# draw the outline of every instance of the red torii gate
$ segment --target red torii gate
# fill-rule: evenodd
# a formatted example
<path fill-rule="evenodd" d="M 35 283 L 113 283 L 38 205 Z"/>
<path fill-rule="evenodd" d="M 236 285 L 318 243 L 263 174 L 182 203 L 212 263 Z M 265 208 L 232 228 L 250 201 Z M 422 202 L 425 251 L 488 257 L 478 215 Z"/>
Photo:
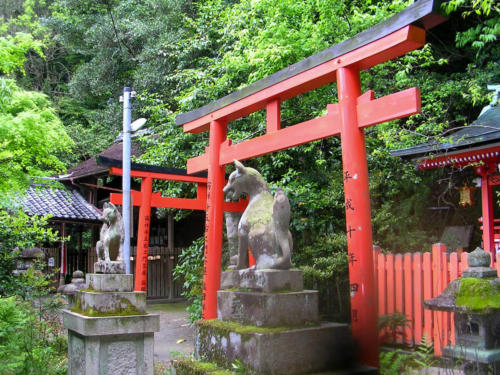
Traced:
<path fill-rule="evenodd" d="M 144 164 L 132 163 L 131 173 L 131 177 L 141 179 L 141 191 L 132 190 L 131 194 L 133 205 L 140 207 L 139 212 L 138 235 L 136 257 L 135 282 L 134 291 L 146 291 L 150 225 L 150 219 L 151 207 L 158 207 L 180 209 L 200 210 L 205 211 L 207 203 L 207 177 L 187 175 L 185 170 L 172 168 L 154 167 Z M 152 187 L 153 179 L 195 183 L 197 184 L 197 196 L 195 199 L 162 197 L 160 193 L 152 193 Z M 109 174 L 122 176 L 123 172 L 121 166 L 121 161 L 100 157 L 99 163 L 105 165 L 110 166 Z M 238 202 L 224 202 L 223 206 L 223 210 L 233 212 L 243 212 L 247 204 L 246 200 L 241 200 Z M 111 203 L 119 205 L 123 205 L 123 194 L 119 193 L 111 193 L 110 198 Z"/>
<path fill-rule="evenodd" d="M 188 160 L 187 167 L 188 173 L 208 170 L 208 185 L 205 243 L 205 264 L 203 306 L 203 319 L 217 318 L 217 299 L 216 294 L 220 284 L 220 266 L 222 238 L 224 167 L 235 159 L 244 160 L 327 137 L 341 135 L 343 167 L 351 297 L 351 315 L 353 336 L 360 343 L 361 361 L 366 364 L 378 366 L 378 355 L 377 304 L 372 261 L 372 236 L 367 163 L 363 128 L 418 113 L 420 109 L 419 89 L 413 88 L 376 99 L 372 91 L 361 94 L 360 79 L 359 75 L 361 71 L 421 47 L 425 44 L 425 30 L 445 20 L 434 9 L 440 5 L 431 0 L 420 0 L 393 17 L 348 40 L 259 81 L 243 89 L 196 110 L 177 116 L 176 123 L 183 126 L 184 131 L 195 133 L 209 131 L 209 146 L 205 154 Z M 280 103 L 286 100 L 337 80 L 338 104 L 327 105 L 327 115 L 282 129 L 280 125 Z M 227 123 L 262 109 L 267 111 L 266 134 L 234 145 L 227 138 Z"/>

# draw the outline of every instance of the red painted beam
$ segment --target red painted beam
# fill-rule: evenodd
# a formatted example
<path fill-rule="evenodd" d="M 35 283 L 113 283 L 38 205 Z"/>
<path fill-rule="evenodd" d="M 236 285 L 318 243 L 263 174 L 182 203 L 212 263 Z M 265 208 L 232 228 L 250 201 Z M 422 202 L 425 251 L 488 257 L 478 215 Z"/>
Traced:
<path fill-rule="evenodd" d="M 371 90 L 357 98 L 358 127 L 362 128 L 409 116 L 420 112 L 421 108 L 420 90 L 414 87 L 373 100 L 367 100 L 365 94 L 372 94 Z"/>
<path fill-rule="evenodd" d="M 206 208 L 206 195 L 200 198 L 195 199 L 181 198 L 173 198 L 163 197 L 158 193 L 153 193 L 151 196 L 151 207 L 158 207 L 180 209 L 187 209 L 204 211 Z M 223 207 L 224 211 L 235 212 L 243 212 L 247 206 L 248 200 L 241 199 L 237 202 L 224 202 Z M 141 192 L 132 189 L 131 193 L 133 205 L 141 207 L 142 203 L 142 197 Z M 111 193 L 110 198 L 110 202 L 116 205 L 122 205 L 122 193 Z"/>
<path fill-rule="evenodd" d="M 145 178 L 147 177 L 155 179 L 164 180 L 174 181 L 187 182 L 206 183 L 208 178 L 202 177 L 190 176 L 182 175 L 170 174 L 154 172 L 141 171 L 131 170 L 131 177 L 136 178 Z M 109 175 L 117 175 L 121 176 L 123 172 L 122 173 L 122 168 L 115 167 L 111 167 L 109 171 Z"/>
<path fill-rule="evenodd" d="M 197 133 L 207 131 L 211 121 L 222 119 L 232 121 L 267 107 L 270 100 L 278 99 L 282 102 L 288 99 L 337 80 L 335 71 L 342 67 L 354 66 L 360 71 L 400 56 L 408 52 L 421 47 L 425 44 L 425 30 L 417 27 L 410 25 L 380 39 L 317 66 L 264 89 L 197 119 L 183 125 L 183 131 Z"/>
<path fill-rule="evenodd" d="M 327 115 L 291 126 L 233 145 L 229 140 L 222 144 L 220 161 L 222 165 L 232 163 L 234 159 L 244 160 L 296 146 L 340 134 L 340 122 L 338 104 L 329 104 Z M 412 88 L 386 96 L 373 100 L 373 92 L 369 91 L 357 98 L 358 127 L 362 128 L 415 114 L 420 111 L 420 91 L 416 88 Z M 187 165 L 188 173 L 195 173 L 207 169 L 208 163 L 207 153 L 188 160 Z"/>
<path fill-rule="evenodd" d="M 280 109 L 281 103 L 279 99 L 275 99 L 267 104 L 266 109 L 266 133 L 271 133 L 280 130 L 281 126 L 281 122 Z"/>

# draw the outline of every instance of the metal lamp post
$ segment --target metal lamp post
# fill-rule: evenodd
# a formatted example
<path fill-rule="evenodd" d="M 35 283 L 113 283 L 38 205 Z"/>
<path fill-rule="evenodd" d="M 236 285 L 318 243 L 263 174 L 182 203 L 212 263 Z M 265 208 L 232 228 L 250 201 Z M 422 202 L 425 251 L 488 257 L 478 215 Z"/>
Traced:
<path fill-rule="evenodd" d="M 123 92 L 123 96 L 120 97 L 120 101 L 123 102 L 123 153 L 122 162 L 123 174 L 122 179 L 123 201 L 123 207 L 122 209 L 125 235 L 124 242 L 123 255 L 127 274 L 131 274 L 130 261 L 131 214 L 131 206 L 130 191 L 131 179 L 130 175 L 131 167 L 131 133 L 132 133 L 140 129 L 145 123 L 146 119 L 142 118 L 138 119 L 131 124 L 131 108 L 132 110 L 131 99 L 135 96 L 135 92 L 129 87 L 124 87 Z"/>

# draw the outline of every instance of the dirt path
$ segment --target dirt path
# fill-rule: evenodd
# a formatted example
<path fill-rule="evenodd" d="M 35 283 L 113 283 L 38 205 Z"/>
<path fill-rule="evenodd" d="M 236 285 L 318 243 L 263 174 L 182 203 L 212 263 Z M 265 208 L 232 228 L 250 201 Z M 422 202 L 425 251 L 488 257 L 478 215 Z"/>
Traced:
<path fill-rule="evenodd" d="M 184 303 L 175 303 L 171 304 L 158 304 L 148 305 L 147 310 L 148 312 L 160 315 L 160 331 L 155 333 L 154 344 L 154 361 L 168 362 L 179 353 L 189 355 L 193 353 L 194 343 L 194 331 L 188 319 L 188 315 L 185 310 L 186 306 Z M 179 340 L 185 340 L 180 343 Z"/>

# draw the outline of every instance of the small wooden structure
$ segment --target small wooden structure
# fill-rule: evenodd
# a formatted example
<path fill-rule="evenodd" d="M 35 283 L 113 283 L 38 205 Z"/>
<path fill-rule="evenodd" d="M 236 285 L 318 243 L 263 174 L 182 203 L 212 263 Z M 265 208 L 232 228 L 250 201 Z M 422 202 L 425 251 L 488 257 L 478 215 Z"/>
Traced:
<path fill-rule="evenodd" d="M 500 226 L 495 227 L 495 224 L 500 224 L 500 220 L 494 220 L 494 210 L 495 200 L 493 194 L 493 187 L 500 185 L 500 175 L 498 166 L 500 162 L 500 105 L 496 105 L 498 98 L 496 95 L 494 102 L 484 110 L 480 116 L 470 125 L 455 132 L 448 143 L 429 142 L 401 150 L 392 151 L 391 154 L 405 159 L 416 161 L 418 169 L 425 170 L 447 167 L 457 168 L 472 167 L 481 180 L 482 218 L 481 218 L 483 233 L 483 249 L 491 254 L 492 260 L 496 259 L 496 250 L 500 241 Z"/>
<path fill-rule="evenodd" d="M 58 230 L 61 237 L 66 237 L 69 233 L 68 227 L 75 227 L 77 234 L 77 248 L 72 262 L 68 265 L 68 252 L 67 243 L 63 242 L 60 243 L 60 256 L 51 253 L 47 254 L 47 266 L 49 270 L 53 267 L 58 267 L 60 270 L 60 279 L 59 284 L 64 286 L 64 279 L 66 274 L 70 274 L 78 268 L 85 271 L 86 259 L 87 254 L 82 247 L 82 232 L 84 227 L 97 228 L 102 224 L 99 218 L 101 213 L 96 207 L 86 201 L 77 189 L 72 188 L 66 189 L 57 188 L 46 184 L 47 185 L 30 186 L 26 191 L 22 199 L 23 210 L 30 215 L 44 216 L 50 215 L 49 223 Z"/>

